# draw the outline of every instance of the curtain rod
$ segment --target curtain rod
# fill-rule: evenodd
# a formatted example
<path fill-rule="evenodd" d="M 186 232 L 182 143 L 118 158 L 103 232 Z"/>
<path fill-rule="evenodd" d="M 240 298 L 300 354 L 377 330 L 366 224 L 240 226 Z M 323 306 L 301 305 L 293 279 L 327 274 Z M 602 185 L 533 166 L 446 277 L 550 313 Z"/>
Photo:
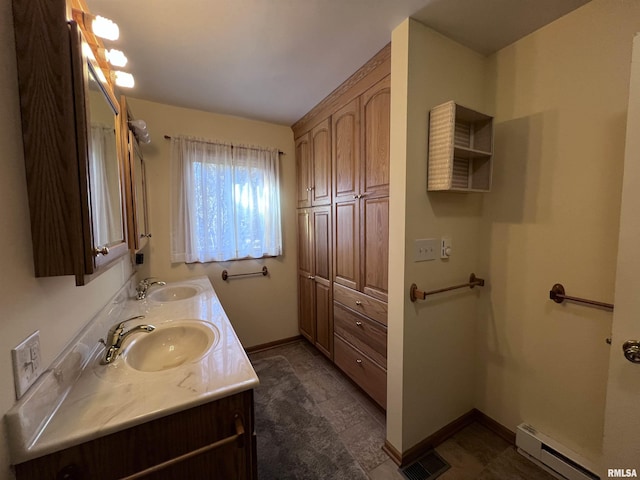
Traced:
<path fill-rule="evenodd" d="M 252 150 L 261 150 L 261 149 L 249 147 L 242 147 L 240 148 L 244 148 Z M 172 137 L 168 135 L 164 135 L 164 138 L 167 139 L 171 139 Z M 285 152 L 278 150 L 278 153 L 281 155 L 285 155 Z M 217 143 L 215 142 L 208 142 L 211 143 Z M 230 146 L 233 148 L 233 145 Z"/>

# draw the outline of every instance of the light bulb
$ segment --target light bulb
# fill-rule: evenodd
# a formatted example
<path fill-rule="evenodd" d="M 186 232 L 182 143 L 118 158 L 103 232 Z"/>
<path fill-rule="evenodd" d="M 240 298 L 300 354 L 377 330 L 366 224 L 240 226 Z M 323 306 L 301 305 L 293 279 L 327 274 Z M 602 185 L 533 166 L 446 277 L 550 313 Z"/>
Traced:
<path fill-rule="evenodd" d="M 108 62 L 112 65 L 118 67 L 124 67 L 127 63 L 128 59 L 127 58 L 122 51 L 114 49 L 110 49 L 105 51 L 105 56 Z"/>
<path fill-rule="evenodd" d="M 116 85 L 122 87 L 126 88 L 130 88 L 134 87 L 135 83 L 133 75 L 125 72 L 119 71 L 114 71 Z"/>
<path fill-rule="evenodd" d="M 146 131 L 147 127 L 145 120 L 137 119 L 129 121 L 129 124 L 137 130 L 144 131 Z"/>
<path fill-rule="evenodd" d="M 119 28 L 117 24 L 110 20 L 104 17 L 97 15 L 93 20 L 91 25 L 91 29 L 93 33 L 97 36 L 111 41 L 119 39 Z"/>

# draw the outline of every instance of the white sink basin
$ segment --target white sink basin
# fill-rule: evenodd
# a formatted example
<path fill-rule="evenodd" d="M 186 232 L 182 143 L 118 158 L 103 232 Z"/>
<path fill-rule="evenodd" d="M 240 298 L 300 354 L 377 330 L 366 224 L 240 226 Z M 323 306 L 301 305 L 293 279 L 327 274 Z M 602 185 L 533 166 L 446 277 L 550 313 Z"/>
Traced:
<path fill-rule="evenodd" d="M 124 353 L 124 359 L 127 364 L 134 369 L 146 372 L 153 372 L 162 371 L 178 367 L 183 364 L 199 360 L 216 344 L 219 338 L 219 333 L 216 327 L 208 322 L 192 319 L 186 319 L 157 325 L 155 330 L 150 333 L 136 334 Z"/>
<path fill-rule="evenodd" d="M 191 298 L 200 293 L 200 290 L 195 286 L 184 285 L 182 286 L 179 285 L 175 286 L 170 285 L 163 287 L 157 288 L 151 291 L 147 296 L 150 300 L 161 302 L 169 302 Z"/>

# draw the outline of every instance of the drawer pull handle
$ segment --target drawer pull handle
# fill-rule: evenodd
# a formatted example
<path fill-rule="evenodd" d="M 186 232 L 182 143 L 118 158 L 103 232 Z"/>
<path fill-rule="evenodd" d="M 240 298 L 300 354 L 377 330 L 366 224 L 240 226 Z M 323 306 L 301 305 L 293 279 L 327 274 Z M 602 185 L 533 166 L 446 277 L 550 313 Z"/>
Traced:
<path fill-rule="evenodd" d="M 362 365 L 362 360 L 360 359 L 356 359 L 356 363 L 359 365 Z"/>
<path fill-rule="evenodd" d="M 362 326 L 362 322 L 361 321 L 357 321 L 355 322 L 356 326 L 360 327 Z"/>
<path fill-rule="evenodd" d="M 355 303 L 355 304 L 359 306 L 363 304 L 362 303 L 360 300 L 356 300 Z"/>
<path fill-rule="evenodd" d="M 237 441 L 242 442 L 245 435 L 245 431 L 243 423 L 239 415 L 236 415 L 234 419 L 235 427 L 235 434 L 208 445 L 179 456 L 143 470 L 123 478 L 120 480 L 135 480 L 163 470 L 189 459 Z M 239 447 L 243 446 L 240 442 Z"/>

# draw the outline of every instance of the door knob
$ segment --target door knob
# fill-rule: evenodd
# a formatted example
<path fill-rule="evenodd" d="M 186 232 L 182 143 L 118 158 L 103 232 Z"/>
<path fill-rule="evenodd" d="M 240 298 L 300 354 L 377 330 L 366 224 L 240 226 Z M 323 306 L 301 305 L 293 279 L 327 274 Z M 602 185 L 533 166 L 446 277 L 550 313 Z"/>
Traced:
<path fill-rule="evenodd" d="M 624 343 L 622 347 L 626 359 L 633 363 L 640 364 L 640 342 L 636 340 L 629 340 Z"/>

